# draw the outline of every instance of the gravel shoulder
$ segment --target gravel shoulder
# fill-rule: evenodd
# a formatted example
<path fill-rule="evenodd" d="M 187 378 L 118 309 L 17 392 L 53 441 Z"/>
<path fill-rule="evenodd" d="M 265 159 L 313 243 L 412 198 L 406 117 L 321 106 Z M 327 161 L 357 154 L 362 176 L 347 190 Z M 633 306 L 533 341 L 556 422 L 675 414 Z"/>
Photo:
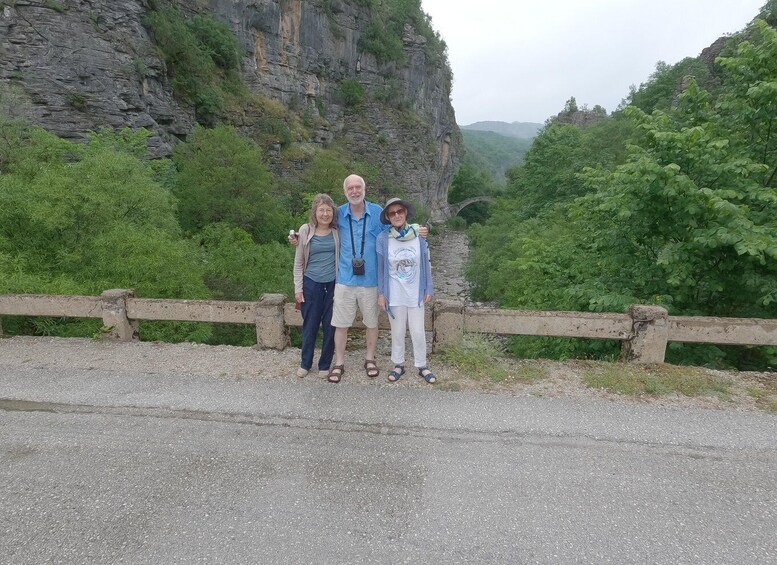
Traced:
<path fill-rule="evenodd" d="M 618 403 L 648 403 L 671 406 L 741 411 L 764 411 L 752 394 L 753 388 L 775 385 L 777 374 L 767 373 L 706 371 L 713 375 L 730 379 L 732 384 L 727 397 L 686 397 L 678 394 L 659 396 L 646 395 L 636 397 L 616 394 L 586 386 L 582 378 L 586 372 L 614 368 L 612 363 L 585 361 L 565 361 L 497 359 L 500 377 L 497 382 L 486 374 L 474 376 L 446 363 L 437 355 L 430 355 L 430 364 L 440 380 L 437 385 L 428 385 L 410 370 L 398 383 L 386 383 L 386 375 L 391 366 L 388 336 L 382 336 L 378 349 L 378 364 L 381 370 L 380 377 L 369 379 L 362 368 L 363 350 L 355 337 L 346 356 L 346 373 L 340 387 L 357 386 L 378 386 L 423 389 L 433 386 L 438 390 L 453 393 L 466 391 L 486 394 L 577 399 L 603 399 Z M 188 374 L 259 382 L 275 379 L 299 379 L 294 375 L 299 362 L 300 349 L 291 347 L 282 351 L 260 350 L 248 347 L 216 346 L 189 343 L 173 344 L 153 342 L 123 342 L 69 338 L 16 336 L 0 340 L 0 367 L 69 368 L 87 370 L 130 370 L 149 375 Z M 304 380 L 319 380 L 315 371 Z M 614 364 L 616 368 L 628 369 L 626 365 Z"/>

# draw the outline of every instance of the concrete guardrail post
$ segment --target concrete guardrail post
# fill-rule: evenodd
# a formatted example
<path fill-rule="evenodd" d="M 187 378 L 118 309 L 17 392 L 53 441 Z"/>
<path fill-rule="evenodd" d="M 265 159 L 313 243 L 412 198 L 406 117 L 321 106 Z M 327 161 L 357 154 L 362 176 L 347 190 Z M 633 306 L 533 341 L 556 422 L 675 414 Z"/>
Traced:
<path fill-rule="evenodd" d="M 281 294 L 263 294 L 257 304 L 256 319 L 257 349 L 271 349 L 284 350 L 288 343 L 288 332 L 285 324 L 284 313 L 285 296 Z"/>
<path fill-rule="evenodd" d="M 111 289 L 105 291 L 101 294 L 102 304 L 102 314 L 103 326 L 109 330 L 103 334 L 103 338 L 117 339 L 121 341 L 130 341 L 138 339 L 138 321 L 128 319 L 127 314 L 127 299 L 134 297 L 134 291 L 127 289 Z"/>
<path fill-rule="evenodd" d="M 632 336 L 622 344 L 622 358 L 629 362 L 645 364 L 664 362 L 668 338 L 669 327 L 667 310 L 659 306 L 637 305 L 632 305 L 629 310 L 632 321 Z"/>
<path fill-rule="evenodd" d="M 433 352 L 438 352 L 446 346 L 457 344 L 462 340 L 464 333 L 464 306 L 462 302 L 445 300 L 435 300 L 433 312 L 433 339 L 432 348 Z"/>

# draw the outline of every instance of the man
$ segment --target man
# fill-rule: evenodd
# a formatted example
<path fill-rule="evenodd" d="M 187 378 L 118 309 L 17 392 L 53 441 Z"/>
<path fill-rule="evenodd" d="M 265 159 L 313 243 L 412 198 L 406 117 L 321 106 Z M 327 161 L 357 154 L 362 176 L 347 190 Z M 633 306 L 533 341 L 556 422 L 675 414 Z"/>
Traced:
<path fill-rule="evenodd" d="M 377 377 L 379 373 L 375 357 L 378 334 L 377 269 L 376 238 L 386 227 L 379 221 L 383 207 L 365 200 L 366 188 L 363 177 L 353 174 L 345 178 L 343 186 L 347 202 L 338 208 L 338 226 L 341 236 L 337 281 L 335 288 L 332 324 L 335 328 L 335 349 L 333 365 L 327 378 L 331 382 L 339 383 L 343 375 L 348 329 L 353 323 L 358 306 L 366 328 L 366 353 L 364 367 L 368 377 Z"/>
<path fill-rule="evenodd" d="M 344 179 L 343 188 L 347 202 L 338 207 L 338 226 L 340 237 L 339 262 L 334 297 L 332 324 L 335 328 L 333 365 L 327 377 L 328 382 L 339 383 L 343 377 L 348 330 L 354 321 L 357 309 L 361 311 L 363 321 L 366 327 L 366 352 L 364 366 L 367 376 L 374 378 L 380 374 L 376 362 L 376 350 L 378 334 L 377 264 L 376 241 L 378 234 L 391 227 L 381 223 L 382 206 L 365 200 L 366 188 L 364 178 L 353 174 Z M 425 238 L 428 234 L 428 228 L 422 227 L 418 234 Z M 296 244 L 296 240 L 290 238 L 291 243 Z"/>

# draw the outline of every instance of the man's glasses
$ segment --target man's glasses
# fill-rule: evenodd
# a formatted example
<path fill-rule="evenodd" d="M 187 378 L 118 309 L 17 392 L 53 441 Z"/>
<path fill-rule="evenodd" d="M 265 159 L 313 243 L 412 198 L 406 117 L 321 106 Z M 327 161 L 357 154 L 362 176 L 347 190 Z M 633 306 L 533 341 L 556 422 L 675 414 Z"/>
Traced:
<path fill-rule="evenodd" d="M 399 215 L 404 215 L 406 214 L 406 210 L 402 208 L 398 209 L 386 212 L 388 217 L 393 217 Z"/>

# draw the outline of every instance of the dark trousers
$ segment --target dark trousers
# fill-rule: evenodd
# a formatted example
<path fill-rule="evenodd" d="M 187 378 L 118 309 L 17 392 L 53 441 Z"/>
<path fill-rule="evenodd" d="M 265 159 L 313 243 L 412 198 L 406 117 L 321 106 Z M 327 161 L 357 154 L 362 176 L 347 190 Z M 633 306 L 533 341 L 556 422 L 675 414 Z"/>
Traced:
<path fill-rule="evenodd" d="M 331 325 L 333 307 L 335 282 L 319 283 L 307 277 L 303 277 L 303 295 L 305 300 L 301 305 L 301 313 L 303 318 L 302 337 L 301 368 L 308 370 L 312 368 L 315 345 L 319 327 L 323 329 L 322 347 L 318 365 L 319 371 L 329 370 L 332 362 L 334 351 L 334 329 Z"/>

